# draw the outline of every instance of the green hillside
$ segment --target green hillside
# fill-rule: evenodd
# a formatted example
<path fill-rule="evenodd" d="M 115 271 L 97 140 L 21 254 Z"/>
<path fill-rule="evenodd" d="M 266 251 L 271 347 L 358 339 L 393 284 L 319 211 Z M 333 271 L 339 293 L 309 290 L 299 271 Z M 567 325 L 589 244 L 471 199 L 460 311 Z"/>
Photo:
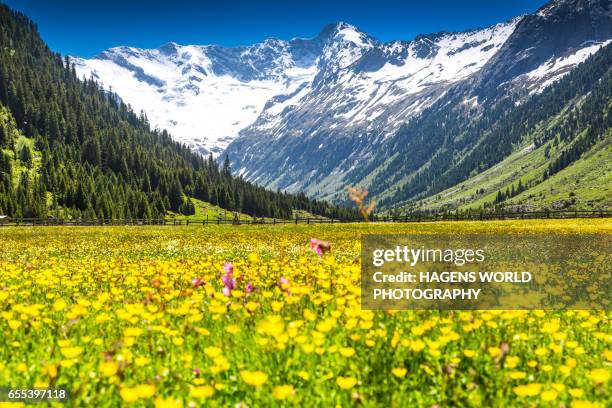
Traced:
<path fill-rule="evenodd" d="M 389 153 L 383 158 L 356 170 L 371 188 L 370 194 L 384 210 L 423 208 L 509 206 L 528 196 L 521 193 L 552 177 L 550 184 L 555 191 L 556 174 L 575 164 L 600 142 L 608 137 L 612 122 L 612 45 L 603 47 L 562 78 L 539 93 L 529 94 L 518 91 L 505 94 L 500 90 L 497 97 L 479 99 L 477 104 L 466 106 L 463 102 L 470 89 L 457 88 L 424 112 L 404 125 L 397 134 L 380 148 Z M 529 206 L 566 205 L 558 202 L 565 192 L 563 187 L 557 189 L 560 195 L 539 193 L 529 199 Z M 597 206 L 599 198 L 576 200 L 571 208 Z M 600 180 L 606 187 L 611 184 L 608 176 Z"/>
<path fill-rule="evenodd" d="M 408 184 L 398 190 L 391 189 L 381 194 L 383 203 L 391 197 L 409 193 L 408 185 L 418 185 L 422 191 L 413 198 L 405 201 L 395 208 L 403 211 L 428 210 L 483 209 L 502 208 L 514 210 L 563 209 L 589 210 L 610 208 L 612 181 L 610 163 L 610 146 L 612 135 L 612 47 L 606 46 L 592 56 L 566 76 L 539 95 L 528 95 L 509 104 L 513 100 L 503 101 L 490 110 L 482 111 L 476 122 L 461 124 L 461 117 L 453 123 L 461 137 L 469 135 L 477 140 L 473 146 L 465 145 L 463 151 L 457 150 L 443 165 L 444 147 L 437 153 L 435 158 L 422 169 L 402 176 Z M 432 135 L 447 135 L 436 126 L 432 131 Z M 455 150 L 463 142 L 454 141 Z"/>
<path fill-rule="evenodd" d="M 309 199 L 304 195 L 294 195 L 269 190 L 232 175 L 228 162 L 221 164 L 211 157 L 205 158 L 173 140 L 167 132 L 151 129 L 145 113 L 136 114 L 115 95 L 105 91 L 93 80 L 81 81 L 67 58 L 52 52 L 40 37 L 36 25 L 25 16 L 0 4 L 0 213 L 16 217 L 31 217 L 44 218 L 61 212 L 61 216 L 92 219 L 143 218 L 159 218 L 171 214 L 193 215 L 196 211 L 193 198 L 233 212 L 238 212 L 257 217 L 291 218 L 297 209 L 325 216 L 344 217 L 355 216 L 353 211 Z"/>
<path fill-rule="evenodd" d="M 550 163 L 545 153 L 551 151 L 550 142 L 535 149 L 533 143 L 523 146 L 507 158 L 492 168 L 436 195 L 402 208 L 409 210 L 426 209 L 430 210 L 477 209 L 500 205 L 516 210 L 573 209 L 592 210 L 610 208 L 612 204 L 612 187 L 610 177 L 612 173 L 612 135 L 610 131 L 605 138 L 599 142 L 582 157 L 564 169 L 543 181 L 543 177 Z M 495 203 L 498 192 L 512 191 L 514 185 L 515 195 L 501 203 Z M 518 193 L 519 180 L 525 190 Z"/>

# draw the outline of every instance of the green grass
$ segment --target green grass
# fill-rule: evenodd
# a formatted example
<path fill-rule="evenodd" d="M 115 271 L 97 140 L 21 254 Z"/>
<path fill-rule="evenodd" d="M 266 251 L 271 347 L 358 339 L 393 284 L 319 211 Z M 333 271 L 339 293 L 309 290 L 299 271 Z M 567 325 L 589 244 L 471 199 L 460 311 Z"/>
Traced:
<path fill-rule="evenodd" d="M 594 209 L 609 208 L 612 203 L 611 188 L 611 166 L 609 160 L 612 150 L 612 135 L 609 134 L 582 157 L 563 170 L 544 181 L 542 177 L 549 164 L 565 146 L 561 145 L 554 148 L 550 142 L 536 148 L 529 142 L 519 148 L 504 160 L 491 168 L 431 197 L 424 199 L 408 207 L 415 208 L 441 210 L 450 208 L 463 210 L 480 208 L 494 201 L 498 191 L 517 187 L 520 180 L 527 189 L 522 193 L 504 202 L 506 206 L 519 206 L 523 209 L 529 210 L 571 208 L 576 209 Z M 544 153 L 549 149 L 549 157 Z"/>
<path fill-rule="evenodd" d="M 187 216 L 170 211 L 168 211 L 168 216 L 171 218 L 175 218 L 183 220 L 198 221 L 206 219 L 210 221 L 221 219 L 234 219 L 236 213 L 241 221 L 246 221 L 254 219 L 261 219 L 262 217 L 253 217 L 247 214 L 239 212 L 230 211 L 204 201 L 192 197 L 191 200 L 194 204 L 195 208 L 195 214 Z M 294 210 L 293 213 L 292 218 L 308 218 L 325 219 L 325 217 L 315 215 L 303 210 Z M 264 217 L 267 221 L 273 218 Z"/>

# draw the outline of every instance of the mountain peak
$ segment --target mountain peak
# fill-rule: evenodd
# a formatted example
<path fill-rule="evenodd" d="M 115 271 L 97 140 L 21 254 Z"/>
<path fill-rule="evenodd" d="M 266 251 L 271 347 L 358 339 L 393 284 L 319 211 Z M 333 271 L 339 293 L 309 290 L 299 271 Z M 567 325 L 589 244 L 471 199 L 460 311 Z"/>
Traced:
<path fill-rule="evenodd" d="M 329 41 L 333 41 L 350 42 L 358 46 L 366 46 L 370 45 L 375 41 L 372 37 L 358 29 L 356 26 L 343 21 L 329 24 L 323 28 L 317 38 Z"/>
<path fill-rule="evenodd" d="M 163 55 L 175 55 L 177 54 L 180 47 L 180 45 L 176 43 L 171 41 L 160 46 L 158 49 Z"/>

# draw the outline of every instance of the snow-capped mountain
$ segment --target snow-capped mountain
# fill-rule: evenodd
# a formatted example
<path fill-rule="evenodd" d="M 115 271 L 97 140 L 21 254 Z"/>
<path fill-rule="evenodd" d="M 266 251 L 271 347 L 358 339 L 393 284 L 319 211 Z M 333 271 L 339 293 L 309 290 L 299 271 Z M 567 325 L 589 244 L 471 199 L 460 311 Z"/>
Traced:
<path fill-rule="evenodd" d="M 154 126 L 168 129 L 175 138 L 202 152 L 226 153 L 231 157 L 233 169 L 248 179 L 272 187 L 329 197 L 342 183 L 359 182 L 367 185 L 369 179 L 346 179 L 348 174 L 370 162 L 379 154 L 378 148 L 396 133 L 404 123 L 428 109 L 450 92 L 461 95 L 461 104 L 476 106 L 507 92 L 538 93 L 612 39 L 612 24 L 609 0 L 555 0 L 535 13 L 485 28 L 456 33 L 445 32 L 419 36 L 411 41 L 381 42 L 348 23 L 329 24 L 313 39 L 269 40 L 250 46 L 230 48 L 169 43 L 153 50 L 124 47 L 112 48 L 91 59 L 73 58 L 79 75 L 92 76 L 138 110 L 143 109 Z"/>
<path fill-rule="evenodd" d="M 153 126 L 167 129 L 177 139 L 202 152 L 211 151 L 219 153 L 242 131 L 278 136 L 294 117 L 307 110 L 327 113 L 318 119 L 318 127 L 333 126 L 339 129 L 349 126 L 370 131 L 390 133 L 409 116 L 432 103 L 443 91 L 444 87 L 477 71 L 496 52 L 513 30 L 519 19 L 487 28 L 463 33 L 442 33 L 419 37 L 413 41 L 397 41 L 382 43 L 348 23 L 339 23 L 327 26 L 314 39 L 295 39 L 288 41 L 272 39 L 247 47 L 226 48 L 218 46 L 179 45 L 171 42 L 156 49 L 141 49 L 125 46 L 112 48 L 90 59 L 72 58 L 79 76 L 94 77 L 105 87 L 113 90 L 136 110 L 144 110 Z"/>
<path fill-rule="evenodd" d="M 112 48 L 91 59 L 72 58 L 78 74 L 88 78 L 92 76 L 106 88 L 114 91 L 137 111 L 144 110 L 153 126 L 168 130 L 178 140 L 203 153 L 210 151 L 218 154 L 244 128 L 256 120 L 267 101 L 276 96 L 295 92 L 301 85 L 311 82 L 316 72 L 316 62 L 321 50 L 320 39 L 316 38 L 311 40 L 300 40 L 284 41 L 272 39 L 247 47 L 226 48 L 217 46 L 179 45 L 175 43 L 167 43 L 156 49 L 141 49 L 125 46 Z"/>

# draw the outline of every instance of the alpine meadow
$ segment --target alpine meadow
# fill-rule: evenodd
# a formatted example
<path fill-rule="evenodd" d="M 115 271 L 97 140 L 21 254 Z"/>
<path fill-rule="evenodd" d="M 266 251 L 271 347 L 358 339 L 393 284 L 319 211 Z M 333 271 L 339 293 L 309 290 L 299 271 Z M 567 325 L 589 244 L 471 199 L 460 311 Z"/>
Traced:
<path fill-rule="evenodd" d="M 529 0 L 518 2 L 419 2 L 340 0 L 302 4 L 272 0 L 226 4 L 186 0 L 165 4 L 140 0 L 98 2 L 0 0 L 0 229 L 0 407 L 198 407 L 497 407 L 605 408 L 612 402 L 612 0 Z M 458 293 L 451 303 L 377 297 L 376 293 Z"/>

